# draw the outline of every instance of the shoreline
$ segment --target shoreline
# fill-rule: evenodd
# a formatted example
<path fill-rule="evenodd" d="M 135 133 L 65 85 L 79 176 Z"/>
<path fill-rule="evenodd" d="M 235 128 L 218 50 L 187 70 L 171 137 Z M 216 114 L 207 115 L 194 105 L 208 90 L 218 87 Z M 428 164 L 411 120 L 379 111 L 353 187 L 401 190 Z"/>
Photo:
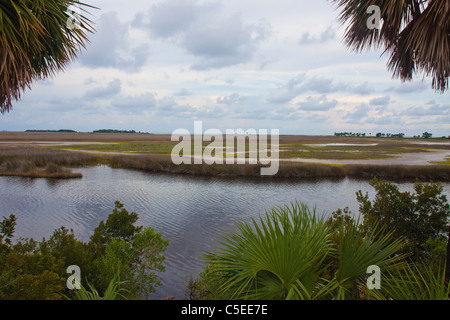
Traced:
<path fill-rule="evenodd" d="M 235 164 L 187 164 L 175 165 L 166 151 L 171 150 L 170 135 L 136 134 L 50 133 L 0 132 L 0 175 L 50 178 L 80 178 L 79 174 L 67 170 L 59 172 L 46 172 L 45 167 L 52 163 L 65 168 L 72 168 L 103 164 L 111 167 L 151 172 L 187 175 L 202 175 L 224 177 L 250 177 L 268 180 L 286 179 L 295 180 L 299 179 L 346 178 L 370 179 L 374 177 L 389 180 L 405 180 L 435 181 L 450 182 L 450 141 L 446 139 L 432 139 L 428 140 L 407 138 L 396 139 L 392 138 L 315 136 L 280 136 L 280 146 L 289 151 L 285 155 L 280 152 L 279 164 L 278 174 L 271 176 L 261 176 L 260 171 L 263 165 Z M 23 169 L 18 162 L 30 162 L 36 170 Z M 5 166 L 6 162 L 12 162 L 13 171 Z"/>

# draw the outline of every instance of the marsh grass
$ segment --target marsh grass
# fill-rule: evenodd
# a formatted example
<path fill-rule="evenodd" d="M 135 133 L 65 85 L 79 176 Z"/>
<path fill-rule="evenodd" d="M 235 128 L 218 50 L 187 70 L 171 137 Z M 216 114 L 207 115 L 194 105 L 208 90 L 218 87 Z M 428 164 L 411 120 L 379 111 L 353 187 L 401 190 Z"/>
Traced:
<path fill-rule="evenodd" d="M 178 142 L 170 141 L 171 135 L 131 134 L 47 133 L 0 133 L 0 140 L 19 143 L 0 144 L 0 166 L 2 173 L 18 174 L 18 172 L 33 171 L 27 169 L 38 169 L 40 174 L 52 174 L 51 171 L 58 171 L 55 165 L 66 168 L 72 168 L 102 164 L 117 168 L 131 169 L 142 171 L 194 175 L 256 177 L 261 178 L 261 165 L 205 165 L 173 165 L 170 156 L 172 149 Z M 263 179 L 290 178 L 288 179 L 342 178 L 347 177 L 369 179 L 376 177 L 384 179 L 400 179 L 434 181 L 450 181 L 450 160 L 427 166 L 378 165 L 302 163 L 289 162 L 282 160 L 297 155 L 303 158 L 332 159 L 350 160 L 355 159 L 376 159 L 389 157 L 393 154 L 415 152 L 427 152 L 428 148 L 449 150 L 450 145 L 435 145 L 431 147 L 422 145 L 423 140 L 411 139 L 391 139 L 343 137 L 305 136 L 280 136 L 280 166 L 278 174 Z M 44 148 L 24 141 L 32 142 L 45 141 L 59 141 L 74 142 L 85 141 L 86 143 L 69 146 L 60 146 L 52 145 Z M 364 146 L 313 146 L 312 144 L 331 144 L 372 144 Z M 108 155 L 101 152 L 118 152 L 124 155 Z M 211 142 L 203 142 L 203 149 Z M 87 150 L 92 153 L 78 152 L 80 150 Z M 54 172 L 53 174 L 66 174 L 63 172 Z M 28 161 L 25 165 L 22 161 Z"/>
<path fill-rule="evenodd" d="M 76 167 L 94 164 L 99 160 L 90 155 L 50 149 L 41 148 L 28 145 L 0 145 L 0 175 L 5 176 L 17 176 L 37 178 L 58 178 L 62 179 L 71 178 L 81 178 L 83 175 L 71 171 L 70 167 Z"/>

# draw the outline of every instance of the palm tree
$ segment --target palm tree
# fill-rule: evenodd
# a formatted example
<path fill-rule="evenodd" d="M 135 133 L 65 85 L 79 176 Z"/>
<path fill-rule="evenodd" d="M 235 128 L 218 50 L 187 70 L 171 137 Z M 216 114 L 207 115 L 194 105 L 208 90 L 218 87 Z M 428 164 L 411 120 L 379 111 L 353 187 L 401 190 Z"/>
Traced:
<path fill-rule="evenodd" d="M 48 77 L 63 69 L 87 43 L 87 33 L 94 32 L 90 20 L 85 17 L 86 7 L 94 8 L 77 0 L 1 0 L 0 5 L 0 68 L 1 72 L 0 99 L 0 113 L 6 113 L 11 109 L 13 100 L 19 100 L 22 91 L 30 87 L 34 80 Z M 76 11 L 80 13 L 72 14 Z"/>
<path fill-rule="evenodd" d="M 391 54 L 388 63 L 388 69 L 393 72 L 393 76 L 405 81 L 411 80 L 416 72 L 424 72 L 424 75 L 432 77 L 432 87 L 437 91 L 443 92 L 449 88 L 450 64 L 450 0 L 332 0 L 341 10 L 339 19 L 343 24 L 349 22 L 344 38 L 347 46 L 358 52 L 370 47 L 383 48 Z M 370 17 L 368 10 L 371 5 L 378 6 L 382 25 L 378 28 L 367 28 L 367 22 Z"/>
<path fill-rule="evenodd" d="M 215 252 L 206 253 L 205 257 L 211 272 L 217 275 L 220 283 L 218 296 L 236 299 L 344 299 L 359 298 L 368 281 L 367 267 L 375 265 L 386 270 L 394 265 L 404 257 L 396 254 L 402 246 L 402 240 L 391 238 L 391 234 L 384 234 L 377 231 L 361 232 L 358 221 L 345 222 L 342 219 L 334 229 L 323 217 L 319 217 L 304 204 L 294 202 L 289 206 L 274 208 L 259 219 L 259 223 L 253 218 L 251 224 L 239 223 L 237 232 L 226 234 Z"/>

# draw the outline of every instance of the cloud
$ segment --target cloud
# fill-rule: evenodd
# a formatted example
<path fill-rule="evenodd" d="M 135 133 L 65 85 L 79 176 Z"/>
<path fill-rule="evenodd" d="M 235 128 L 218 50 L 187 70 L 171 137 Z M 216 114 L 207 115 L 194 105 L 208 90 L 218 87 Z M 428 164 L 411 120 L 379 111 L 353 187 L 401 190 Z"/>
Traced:
<path fill-rule="evenodd" d="M 239 14 L 226 15 L 221 11 L 222 6 L 218 2 L 202 3 L 198 1 L 188 2 L 177 0 L 168 0 L 154 5 L 147 13 L 137 14 L 131 26 L 147 30 L 151 38 L 163 38 L 181 48 L 194 57 L 194 61 L 190 67 L 195 70 L 203 70 L 216 69 L 239 64 L 250 61 L 254 56 L 260 43 L 269 36 L 271 27 L 265 20 L 261 20 L 256 23 L 245 23 Z"/>
<path fill-rule="evenodd" d="M 357 86 L 352 90 L 354 94 L 355 93 L 361 95 L 367 95 L 372 93 L 374 89 L 373 88 L 369 86 L 368 82 L 367 81 Z"/>
<path fill-rule="evenodd" d="M 363 103 L 355 108 L 354 110 L 345 114 L 344 119 L 355 121 L 360 121 L 364 118 L 368 117 L 369 111 L 370 111 L 370 107 Z"/>
<path fill-rule="evenodd" d="M 325 78 L 319 77 L 313 77 L 308 80 L 304 74 L 301 74 L 291 79 L 283 86 L 278 88 L 268 95 L 267 101 L 273 103 L 286 103 L 290 101 L 298 96 L 307 92 L 313 92 L 322 94 L 326 94 L 338 91 L 343 89 L 347 86 L 341 84 L 335 85 L 333 80 Z"/>
<path fill-rule="evenodd" d="M 328 111 L 332 109 L 337 106 L 338 102 L 336 99 L 329 101 L 327 97 L 324 95 L 322 95 L 318 97 L 312 97 L 310 96 L 306 98 L 306 101 L 301 101 L 303 102 L 298 103 L 299 108 L 297 109 L 304 111 Z"/>
<path fill-rule="evenodd" d="M 234 93 L 228 96 L 222 97 L 217 98 L 216 101 L 217 103 L 227 105 L 231 105 L 235 104 L 240 103 L 246 100 L 246 97 L 241 96 L 239 93 Z"/>
<path fill-rule="evenodd" d="M 141 67 L 146 64 L 150 51 L 149 45 L 145 43 L 141 43 L 133 47 L 129 40 L 129 27 L 128 23 L 121 23 L 116 12 L 110 12 L 101 15 L 95 33 L 89 39 L 91 43 L 87 47 L 86 51 L 80 54 L 78 61 L 83 65 L 92 68 L 115 68 L 133 72 L 139 71 Z"/>
<path fill-rule="evenodd" d="M 406 110 L 402 113 L 403 115 L 415 117 L 432 116 L 441 116 L 450 115 L 450 104 L 440 104 L 433 102 L 435 101 L 431 101 L 426 104 L 430 106 L 428 107 L 411 107 Z"/>
<path fill-rule="evenodd" d="M 389 88 L 385 90 L 388 92 L 392 92 L 400 94 L 405 94 L 422 92 L 428 89 L 429 89 L 429 87 L 426 83 L 422 81 L 423 82 L 412 82 L 402 83 L 401 85 L 394 87 L 389 87 Z"/>
<path fill-rule="evenodd" d="M 144 28 L 150 31 L 151 36 L 165 38 L 169 38 L 183 33 L 193 24 L 207 16 L 214 14 L 221 8 L 219 2 L 201 3 L 195 0 L 191 1 L 171 0 L 167 0 L 153 5 L 149 11 L 145 13 L 139 13 L 136 15 L 132 25 L 136 27 Z"/>
<path fill-rule="evenodd" d="M 179 90 L 174 93 L 174 96 L 188 96 L 192 95 L 192 94 L 188 89 L 184 88 L 183 88 Z"/>
<path fill-rule="evenodd" d="M 209 19 L 196 24 L 186 32 L 183 42 L 183 47 L 191 54 L 198 58 L 196 62 L 191 67 L 196 70 L 204 70 L 235 65 L 250 61 L 253 57 L 258 47 L 259 42 L 266 37 L 266 30 L 262 25 L 254 24 L 245 25 L 239 15 L 234 15 L 229 17 L 224 17 L 216 19 Z"/>
<path fill-rule="evenodd" d="M 111 102 L 111 106 L 122 113 L 127 114 L 144 114 L 153 110 L 157 107 L 157 101 L 154 94 L 150 93 L 146 93 L 136 96 L 120 96 L 116 98 Z"/>
<path fill-rule="evenodd" d="M 369 104 L 372 106 L 381 106 L 385 107 L 385 106 L 389 105 L 390 101 L 390 97 L 389 96 L 385 96 L 383 97 L 375 98 L 370 100 Z"/>
<path fill-rule="evenodd" d="M 120 79 L 114 79 L 105 87 L 98 87 L 88 90 L 85 95 L 86 98 L 96 98 L 94 99 L 110 98 L 120 93 L 121 89 L 121 83 Z"/>
<path fill-rule="evenodd" d="M 334 26 L 330 26 L 318 36 L 314 36 L 312 35 L 308 32 L 303 33 L 303 34 L 300 40 L 299 39 L 299 44 L 304 45 L 312 44 L 317 43 L 324 43 L 330 40 L 334 40 L 336 37 L 336 32 Z"/>

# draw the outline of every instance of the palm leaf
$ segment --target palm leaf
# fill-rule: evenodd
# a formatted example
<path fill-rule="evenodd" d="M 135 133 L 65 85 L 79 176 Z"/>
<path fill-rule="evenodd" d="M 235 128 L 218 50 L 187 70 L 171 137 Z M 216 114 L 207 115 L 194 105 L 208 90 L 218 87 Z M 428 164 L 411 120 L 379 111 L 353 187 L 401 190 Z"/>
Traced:
<path fill-rule="evenodd" d="M 346 45 L 356 51 L 371 48 L 384 48 L 384 53 L 390 53 L 388 68 L 392 72 L 394 77 L 398 77 L 403 81 L 410 81 L 416 73 L 422 72 L 427 76 L 432 76 L 432 87 L 438 91 L 443 92 L 449 88 L 450 64 L 450 0 L 331 0 L 341 11 L 339 19 L 342 24 L 348 23 L 344 37 Z M 375 5 L 380 8 L 382 20 L 382 26 L 380 30 L 367 28 L 366 23 L 369 17 L 367 10 L 370 5 Z"/>
<path fill-rule="evenodd" d="M 1 74 L 0 97 L 0 112 L 3 113 L 11 110 L 13 101 L 20 99 L 21 92 L 30 87 L 34 80 L 51 76 L 64 69 L 66 65 L 74 59 L 79 51 L 84 47 L 88 41 L 87 34 L 93 32 L 93 26 L 84 13 L 79 16 L 79 27 L 70 29 L 68 22 L 71 17 L 68 13 L 68 9 L 75 6 L 80 8 L 83 13 L 87 12 L 85 8 L 94 8 L 94 7 L 76 0 L 4 0 L 0 3 L 0 66 Z"/>
<path fill-rule="evenodd" d="M 238 224 L 238 232 L 226 234 L 220 242 L 221 246 L 216 252 L 206 254 L 205 258 L 216 271 L 224 275 L 226 279 L 220 289 L 224 292 L 233 292 L 232 298 L 247 299 L 283 299 L 287 297 L 293 286 L 299 280 L 311 284 L 311 280 L 321 267 L 321 263 L 331 247 L 328 229 L 323 218 L 319 218 L 304 205 L 296 202 L 290 206 L 275 208 L 261 216 L 258 222 L 253 218 L 251 224 L 243 223 Z"/>
<path fill-rule="evenodd" d="M 430 264 L 404 264 L 383 274 L 384 280 L 380 290 L 365 290 L 366 295 L 375 299 L 380 300 L 392 299 L 393 300 L 448 300 L 450 297 L 450 283 L 445 280 L 445 267 L 438 270 L 433 270 Z"/>

